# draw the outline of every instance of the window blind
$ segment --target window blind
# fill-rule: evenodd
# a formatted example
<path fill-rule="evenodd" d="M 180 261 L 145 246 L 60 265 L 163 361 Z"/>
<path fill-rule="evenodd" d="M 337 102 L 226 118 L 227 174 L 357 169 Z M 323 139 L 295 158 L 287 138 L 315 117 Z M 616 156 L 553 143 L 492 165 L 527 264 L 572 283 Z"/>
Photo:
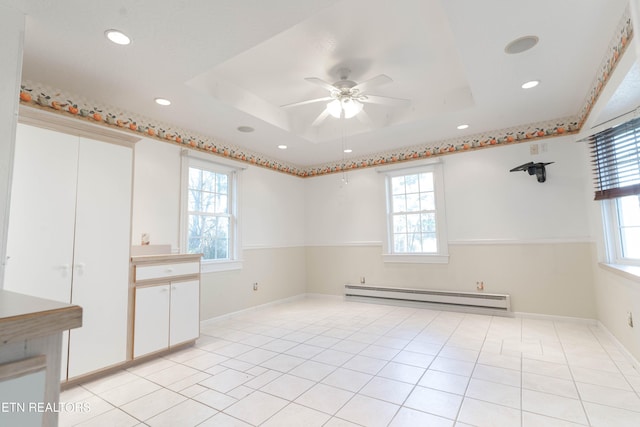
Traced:
<path fill-rule="evenodd" d="M 588 138 L 591 150 L 595 179 L 595 200 L 611 199 L 640 193 L 640 117 L 598 133 Z"/>

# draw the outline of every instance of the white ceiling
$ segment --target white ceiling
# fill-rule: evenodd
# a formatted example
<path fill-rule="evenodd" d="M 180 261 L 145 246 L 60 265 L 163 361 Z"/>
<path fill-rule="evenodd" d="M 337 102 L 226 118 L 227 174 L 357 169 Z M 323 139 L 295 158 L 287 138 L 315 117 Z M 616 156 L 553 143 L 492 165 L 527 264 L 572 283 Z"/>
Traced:
<path fill-rule="evenodd" d="M 0 4 L 22 10 L 27 13 L 23 79 L 42 83 L 236 145 L 298 166 L 314 165 L 341 159 L 343 144 L 353 149 L 353 157 L 414 145 L 576 115 L 583 104 L 626 7 L 628 0 L 397 0 L 392 2 L 379 0 L 128 0 L 92 1 L 0 0 Z M 351 68 L 350 79 L 360 82 L 384 73 L 394 81 L 371 90 L 373 94 L 411 99 L 409 107 L 393 107 L 369 104 L 364 107 L 374 126 L 355 120 L 326 119 L 319 127 L 309 126 L 324 108 L 324 102 L 283 109 L 280 105 L 326 96 L 327 92 L 303 79 L 314 76 L 330 82 L 338 80 L 338 68 Z M 510 41 L 525 35 L 536 35 L 541 41 L 531 50 L 517 55 L 505 55 L 504 48 Z M 115 46 L 102 35 L 108 28 L 120 29 L 132 38 L 131 46 Z M 519 86 L 532 78 L 542 82 L 537 88 L 526 91 Z M 161 107 L 152 102 L 157 96 L 173 100 L 171 107 Z M 247 134 L 236 131 L 240 125 L 255 127 L 255 132 Z M 471 126 L 462 132 L 455 127 L 464 122 Z M 279 143 L 290 147 L 279 151 Z"/>

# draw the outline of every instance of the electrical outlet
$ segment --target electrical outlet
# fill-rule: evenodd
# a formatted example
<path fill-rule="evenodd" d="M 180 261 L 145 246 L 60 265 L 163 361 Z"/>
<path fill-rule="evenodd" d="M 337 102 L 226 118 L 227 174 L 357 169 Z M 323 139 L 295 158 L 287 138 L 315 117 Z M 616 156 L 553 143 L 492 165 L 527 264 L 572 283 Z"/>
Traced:
<path fill-rule="evenodd" d="M 530 155 L 538 155 L 539 153 L 539 145 L 537 144 L 531 144 L 530 147 Z"/>
<path fill-rule="evenodd" d="M 253 284 L 253 289 L 254 291 L 258 291 L 258 284 L 259 283 L 255 282 Z"/>
<path fill-rule="evenodd" d="M 484 283 L 483 281 L 480 281 L 476 282 L 476 287 L 477 291 L 483 291 L 484 289 Z"/>
<path fill-rule="evenodd" d="M 629 327 L 634 327 L 633 321 L 632 312 L 628 312 L 627 315 L 627 323 Z"/>

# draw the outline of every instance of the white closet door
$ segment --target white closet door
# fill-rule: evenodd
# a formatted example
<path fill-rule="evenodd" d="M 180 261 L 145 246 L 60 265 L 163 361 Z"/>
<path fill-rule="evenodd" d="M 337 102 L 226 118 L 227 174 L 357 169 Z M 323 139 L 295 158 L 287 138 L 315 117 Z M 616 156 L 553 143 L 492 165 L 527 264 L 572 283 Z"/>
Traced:
<path fill-rule="evenodd" d="M 122 362 L 126 360 L 131 201 L 132 181 L 132 148 L 80 138 L 75 243 L 72 302 L 83 307 L 83 327 L 69 331 L 69 379 L 77 376 Z"/>
<path fill-rule="evenodd" d="M 71 297 L 71 288 L 76 191 L 76 180 L 78 156 L 78 137 L 20 124 L 17 128 L 7 247 L 7 261 L 4 289 L 67 303 Z"/>

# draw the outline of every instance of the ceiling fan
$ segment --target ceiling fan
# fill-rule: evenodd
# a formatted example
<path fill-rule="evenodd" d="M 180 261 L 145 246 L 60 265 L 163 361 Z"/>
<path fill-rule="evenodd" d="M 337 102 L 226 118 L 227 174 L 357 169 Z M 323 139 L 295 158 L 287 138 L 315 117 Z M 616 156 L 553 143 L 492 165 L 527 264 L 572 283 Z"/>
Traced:
<path fill-rule="evenodd" d="M 327 101 L 326 109 L 313 121 L 312 126 L 317 126 L 330 115 L 336 118 L 343 118 L 348 119 L 355 116 L 366 124 L 372 125 L 370 118 L 363 109 L 363 103 L 369 103 L 396 106 L 407 106 L 411 101 L 407 99 L 369 94 L 365 92 L 371 88 L 392 82 L 393 80 L 384 73 L 362 82 L 358 83 L 349 79 L 350 70 L 346 67 L 337 71 L 341 79 L 332 84 L 316 77 L 308 77 L 304 79 L 329 91 L 329 96 L 283 105 L 281 107 L 286 108 L 295 107 L 320 102 Z"/>

